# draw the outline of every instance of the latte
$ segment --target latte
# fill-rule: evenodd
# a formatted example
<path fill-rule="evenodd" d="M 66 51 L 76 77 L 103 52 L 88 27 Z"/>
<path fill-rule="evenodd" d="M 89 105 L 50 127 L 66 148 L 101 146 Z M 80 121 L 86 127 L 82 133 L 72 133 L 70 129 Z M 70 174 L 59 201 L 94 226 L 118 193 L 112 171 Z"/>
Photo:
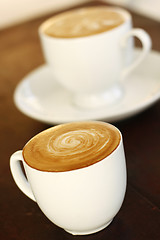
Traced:
<path fill-rule="evenodd" d="M 125 21 L 123 15 L 113 10 L 108 7 L 101 6 L 98 6 L 94 7 L 88 7 L 69 11 L 59 14 L 58 14 L 50 19 L 46 22 L 46 26 L 44 29 L 44 33 L 50 36 L 60 38 L 71 38 L 82 37 L 92 35 L 110 30 L 120 25 Z"/>
<path fill-rule="evenodd" d="M 31 139 L 25 146 L 23 150 L 23 156 L 26 163 L 33 168 L 43 171 L 59 172 L 68 171 L 81 168 L 86 167 L 100 161 L 109 155 L 116 149 L 120 142 L 121 137 L 119 131 L 112 125 L 103 122 L 89 121 L 87 122 L 77 122 L 64 124 L 53 127 L 46 130 L 40 133 Z"/>

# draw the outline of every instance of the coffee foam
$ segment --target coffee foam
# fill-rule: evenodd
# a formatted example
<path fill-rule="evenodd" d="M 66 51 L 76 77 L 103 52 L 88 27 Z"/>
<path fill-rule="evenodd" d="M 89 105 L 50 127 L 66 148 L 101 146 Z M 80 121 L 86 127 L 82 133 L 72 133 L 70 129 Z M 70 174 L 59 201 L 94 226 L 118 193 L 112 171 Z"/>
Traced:
<path fill-rule="evenodd" d="M 70 38 L 87 36 L 91 35 L 110 30 L 120 25 L 124 22 L 124 17 L 118 12 L 114 11 L 107 7 L 96 6 L 98 7 L 87 7 L 85 8 L 68 11 L 61 14 L 59 14 L 50 19 L 50 24 L 46 28 L 44 32 L 48 35 L 53 37 L 62 38 Z"/>
<path fill-rule="evenodd" d="M 101 122 L 77 122 L 75 123 L 70 123 L 57 126 L 44 131 L 31 139 L 26 145 L 23 150 L 24 159 L 27 163 L 27 164 L 36 169 L 43 171 L 48 171 L 59 172 L 68 171 L 81 168 L 86 167 L 95 163 L 103 159 L 110 154 L 116 149 L 119 144 L 120 140 L 120 133 L 116 128 L 109 124 Z"/>

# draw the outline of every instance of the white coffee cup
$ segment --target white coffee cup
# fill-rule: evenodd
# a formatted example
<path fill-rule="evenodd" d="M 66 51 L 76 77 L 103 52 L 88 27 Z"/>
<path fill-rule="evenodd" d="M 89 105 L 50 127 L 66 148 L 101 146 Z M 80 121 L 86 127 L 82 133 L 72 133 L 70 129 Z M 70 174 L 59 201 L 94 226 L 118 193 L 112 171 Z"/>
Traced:
<path fill-rule="evenodd" d="M 129 73 L 144 59 L 151 48 L 151 40 L 148 34 L 144 30 L 137 28 L 136 29 L 132 28 L 132 18 L 130 13 L 122 8 L 112 7 L 105 7 L 109 10 L 120 13 L 125 20 L 121 25 L 105 32 L 88 36 L 72 38 L 63 38 L 51 37 L 45 33 L 45 29 L 52 23 L 53 19 L 51 18 L 47 20 L 40 26 L 39 31 L 44 56 L 49 67 L 54 76 L 54 79 L 60 83 L 65 88 L 70 91 L 72 98 L 72 102 L 77 106 L 88 109 L 108 105 L 115 103 L 121 99 L 125 93 L 123 91 L 123 85 L 121 82 L 125 77 Z M 142 43 L 142 51 L 136 60 L 132 61 L 133 53 L 134 49 L 133 44 L 133 37 L 137 37 Z"/>
<path fill-rule="evenodd" d="M 126 167 L 122 136 L 120 132 L 121 139 L 115 150 L 112 153 L 102 160 L 92 165 L 78 169 L 62 172 L 51 172 L 38 170 L 28 165 L 23 157 L 22 151 L 18 151 L 13 154 L 10 159 L 10 165 L 12 174 L 15 181 L 21 191 L 34 201 L 36 201 L 43 213 L 55 224 L 72 234 L 77 235 L 83 235 L 97 232 L 109 225 L 120 209 L 121 206 L 124 199 L 126 188 Z M 26 177 L 23 170 L 22 171 L 21 162 L 25 168 Z"/>

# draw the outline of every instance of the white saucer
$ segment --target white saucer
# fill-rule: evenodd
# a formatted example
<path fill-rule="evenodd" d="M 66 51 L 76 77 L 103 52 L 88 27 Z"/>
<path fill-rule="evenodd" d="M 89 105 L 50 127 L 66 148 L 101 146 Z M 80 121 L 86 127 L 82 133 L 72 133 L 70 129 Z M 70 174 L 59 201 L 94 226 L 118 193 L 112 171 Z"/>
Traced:
<path fill-rule="evenodd" d="M 53 78 L 49 70 L 47 65 L 41 66 L 25 77 L 18 85 L 15 90 L 14 99 L 16 105 L 19 110 L 28 116 L 37 120 L 50 124 L 57 124 L 74 121 L 93 120 L 102 120 L 112 122 L 130 117 L 146 109 L 160 99 L 160 70 L 159 66 L 160 62 L 160 55 L 158 52 L 152 51 L 139 67 L 124 81 L 123 85 L 125 93 L 123 99 L 117 103 L 113 105 L 94 110 L 86 110 L 75 107 L 72 103 L 70 93 L 61 87 Z M 139 50 L 136 50 L 136 55 L 137 53 Z"/>

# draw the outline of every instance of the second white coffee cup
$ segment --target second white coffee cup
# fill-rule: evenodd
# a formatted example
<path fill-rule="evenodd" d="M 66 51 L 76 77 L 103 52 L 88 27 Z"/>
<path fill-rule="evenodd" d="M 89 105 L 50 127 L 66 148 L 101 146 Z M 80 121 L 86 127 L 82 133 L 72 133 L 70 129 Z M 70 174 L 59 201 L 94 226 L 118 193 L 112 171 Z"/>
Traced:
<path fill-rule="evenodd" d="M 57 81 L 71 93 L 73 103 L 77 106 L 85 108 L 93 108 L 113 104 L 123 97 L 123 84 L 121 84 L 121 80 L 137 66 L 145 58 L 151 47 L 151 40 L 148 34 L 144 30 L 132 28 L 132 18 L 130 13 L 124 9 L 113 7 L 103 7 L 108 11 L 117 12 L 123 16 L 124 22 L 120 25 L 108 31 L 102 32 L 98 34 L 94 34 L 89 36 L 85 36 L 70 38 L 65 38 L 49 36 L 45 32 L 46 28 L 52 24 L 54 17 L 47 20 L 40 26 L 39 31 L 43 52 L 47 63 L 56 81 Z M 137 37 L 142 43 L 142 50 L 138 59 L 134 60 L 132 59 L 134 50 L 133 37 Z M 87 7 L 82 10 L 87 12 Z M 102 7 L 97 7 L 97 11 Z M 72 15 L 72 11 L 68 14 Z"/>

